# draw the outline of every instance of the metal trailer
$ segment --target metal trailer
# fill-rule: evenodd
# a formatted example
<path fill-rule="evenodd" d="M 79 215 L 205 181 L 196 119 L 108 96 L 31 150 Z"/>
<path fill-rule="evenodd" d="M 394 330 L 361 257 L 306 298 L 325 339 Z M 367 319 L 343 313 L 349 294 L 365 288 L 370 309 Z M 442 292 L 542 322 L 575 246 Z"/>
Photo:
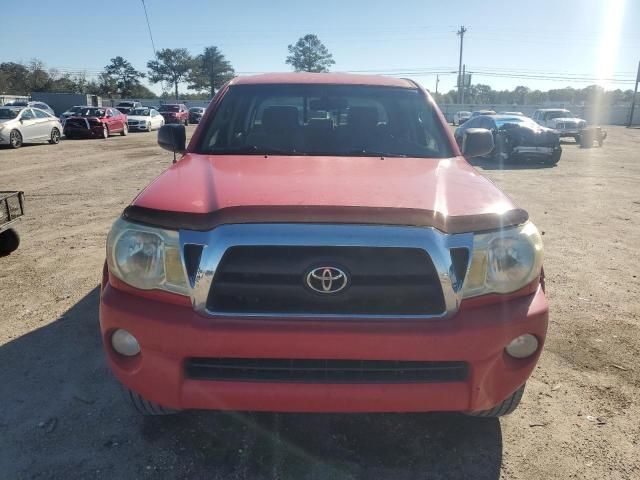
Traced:
<path fill-rule="evenodd" d="M 20 243 L 20 239 L 18 234 L 13 227 L 18 220 L 24 215 L 24 192 L 20 191 L 0 191 L 0 256 L 7 255 L 17 249 Z"/>

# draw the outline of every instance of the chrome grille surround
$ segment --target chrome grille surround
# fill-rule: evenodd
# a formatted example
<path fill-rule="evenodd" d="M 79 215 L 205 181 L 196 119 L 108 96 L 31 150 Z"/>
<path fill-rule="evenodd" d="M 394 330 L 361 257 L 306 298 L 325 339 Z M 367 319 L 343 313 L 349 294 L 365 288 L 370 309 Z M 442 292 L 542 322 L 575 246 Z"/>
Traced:
<path fill-rule="evenodd" d="M 210 231 L 203 232 L 188 230 L 179 230 L 181 258 L 186 272 L 185 245 L 203 246 L 199 264 L 189 279 L 190 295 L 194 310 L 204 316 L 221 317 L 310 318 L 363 319 L 441 319 L 450 317 L 458 311 L 462 298 L 463 278 L 457 278 L 455 266 L 449 249 L 468 248 L 470 259 L 473 246 L 473 233 L 445 234 L 433 228 L 401 226 L 312 224 L 236 224 L 222 225 Z M 236 246 L 326 246 L 399 247 L 425 249 L 435 267 L 444 298 L 445 310 L 439 314 L 419 315 L 305 314 L 239 313 L 219 313 L 207 309 L 207 299 L 212 288 L 216 270 L 228 248 Z M 468 274 L 469 261 L 464 272 Z"/>

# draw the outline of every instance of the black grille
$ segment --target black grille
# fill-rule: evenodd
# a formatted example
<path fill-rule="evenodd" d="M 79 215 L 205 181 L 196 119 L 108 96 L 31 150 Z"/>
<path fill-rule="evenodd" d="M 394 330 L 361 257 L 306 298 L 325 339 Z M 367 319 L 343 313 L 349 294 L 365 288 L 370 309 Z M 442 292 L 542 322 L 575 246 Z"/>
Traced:
<path fill-rule="evenodd" d="M 424 383 L 457 382 L 466 381 L 468 374 L 468 366 L 466 362 L 454 361 L 415 361 L 308 359 L 254 359 L 222 358 L 192 358 L 186 360 L 185 373 L 187 378 L 203 380 L 309 383 Z"/>
<path fill-rule="evenodd" d="M 65 126 L 81 129 L 87 129 L 87 122 L 85 119 L 81 118 L 73 118 L 66 120 Z"/>
<path fill-rule="evenodd" d="M 319 247 L 239 246 L 228 249 L 218 267 L 206 305 L 210 311 L 225 313 L 346 314 L 379 315 L 409 315 L 440 314 L 445 310 L 443 294 L 435 268 L 428 254 L 423 250 L 411 248 L 360 247 Z M 305 277 L 311 269 L 326 266 L 335 267 L 344 271 L 349 278 L 348 286 L 338 293 L 328 294 L 317 293 L 306 286 Z"/>

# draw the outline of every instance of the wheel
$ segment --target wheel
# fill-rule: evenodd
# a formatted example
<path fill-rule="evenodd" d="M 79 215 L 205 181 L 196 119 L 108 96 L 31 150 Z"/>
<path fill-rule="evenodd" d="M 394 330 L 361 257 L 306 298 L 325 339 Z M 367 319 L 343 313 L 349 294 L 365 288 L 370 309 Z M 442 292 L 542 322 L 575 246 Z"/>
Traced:
<path fill-rule="evenodd" d="M 506 399 L 491 409 L 482 411 L 471 412 L 467 415 L 479 417 L 500 417 L 512 413 L 518 406 L 522 398 L 526 384 L 522 386 Z"/>
<path fill-rule="evenodd" d="M 147 400 L 135 392 L 123 387 L 124 396 L 134 409 L 140 414 L 146 416 L 157 416 L 173 414 L 179 412 L 176 410 L 167 408 Z"/>
<path fill-rule="evenodd" d="M 121 133 L 121 136 L 127 136 L 128 134 L 128 124 L 125 123 L 123 127 L 123 129 Z"/>
<path fill-rule="evenodd" d="M 185 119 L 184 125 L 187 126 L 189 125 L 189 121 L 188 119 L 189 118 Z"/>
<path fill-rule="evenodd" d="M 150 121 L 148 124 L 148 126 L 147 131 L 150 132 L 152 131 L 152 125 Z"/>
<path fill-rule="evenodd" d="M 59 130 L 58 129 L 54 127 L 51 132 L 50 137 L 49 143 L 52 144 L 59 144 L 61 135 Z"/>
<path fill-rule="evenodd" d="M 105 139 L 109 138 L 110 133 L 108 127 L 109 126 L 104 125 L 103 128 L 102 134 L 102 138 Z"/>
<path fill-rule="evenodd" d="M 546 163 L 550 165 L 556 165 L 559 161 L 561 157 L 562 151 L 560 148 L 559 150 L 553 153 L 552 156 L 548 159 Z"/>
<path fill-rule="evenodd" d="M 575 135 L 574 138 L 576 145 L 580 145 L 581 143 L 581 139 L 580 135 Z"/>
<path fill-rule="evenodd" d="M 11 253 L 17 249 L 19 245 L 20 241 L 20 237 L 16 231 L 11 228 L 0 233 L 0 256 L 7 255 Z"/>
<path fill-rule="evenodd" d="M 16 149 L 21 147 L 23 143 L 23 139 L 21 133 L 17 130 L 12 130 L 9 137 L 9 141 L 11 148 Z"/>

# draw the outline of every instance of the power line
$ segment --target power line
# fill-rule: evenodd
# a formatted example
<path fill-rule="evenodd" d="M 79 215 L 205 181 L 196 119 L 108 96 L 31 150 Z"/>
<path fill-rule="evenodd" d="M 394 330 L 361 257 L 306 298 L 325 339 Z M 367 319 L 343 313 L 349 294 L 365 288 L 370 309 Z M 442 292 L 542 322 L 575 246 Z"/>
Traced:
<path fill-rule="evenodd" d="M 143 7 L 147 24 L 151 42 L 153 51 L 154 53 L 154 59 L 156 56 L 156 50 L 153 38 L 147 11 L 146 7 L 145 2 L 144 0 L 141 0 Z"/>

